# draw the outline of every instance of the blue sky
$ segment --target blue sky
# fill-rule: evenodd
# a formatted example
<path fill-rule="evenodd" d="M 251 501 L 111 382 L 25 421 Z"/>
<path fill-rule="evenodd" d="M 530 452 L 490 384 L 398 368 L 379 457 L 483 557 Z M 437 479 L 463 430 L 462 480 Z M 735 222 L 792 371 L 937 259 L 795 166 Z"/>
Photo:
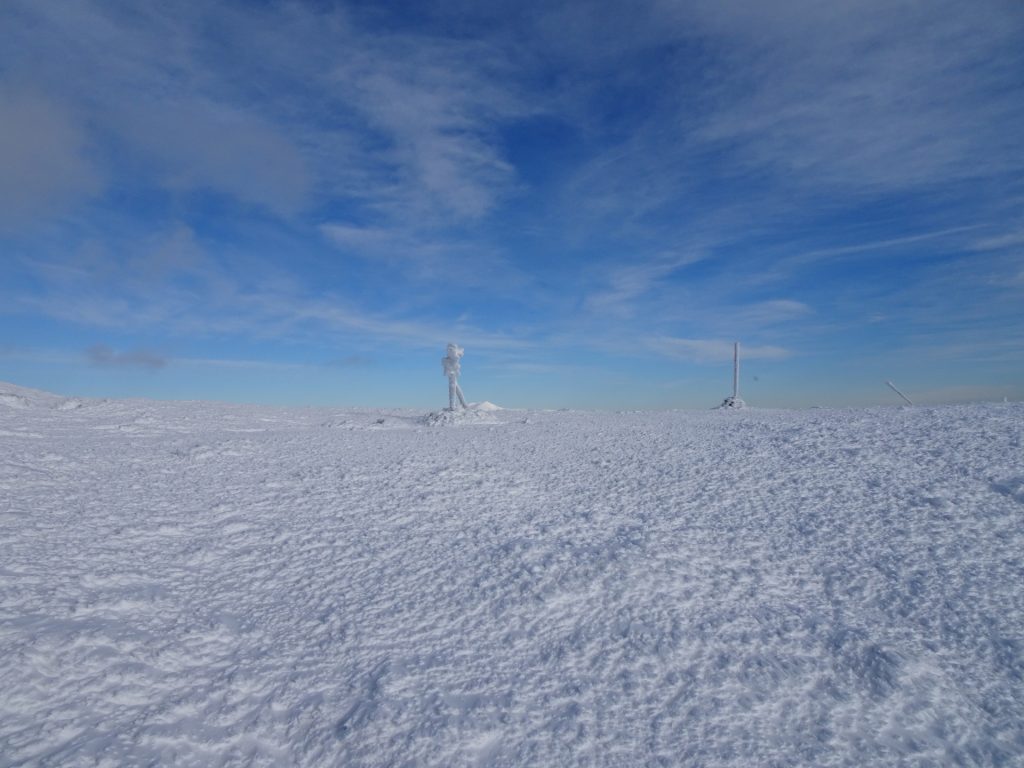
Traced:
<path fill-rule="evenodd" d="M 179 3 L 91 0 L 5 0 L 0 18 L 0 379 L 69 394 L 308 404 L 428 407 L 447 403 L 440 358 L 449 339 L 466 347 L 462 384 L 468 398 L 510 406 L 628 408 L 711 407 L 731 391 L 731 340 L 744 344 L 742 394 L 749 404 L 770 407 L 898 403 L 887 378 L 922 403 L 1024 397 L 1024 8 L 1018 1 L 691 0 L 642 2 L 257 2 Z"/>

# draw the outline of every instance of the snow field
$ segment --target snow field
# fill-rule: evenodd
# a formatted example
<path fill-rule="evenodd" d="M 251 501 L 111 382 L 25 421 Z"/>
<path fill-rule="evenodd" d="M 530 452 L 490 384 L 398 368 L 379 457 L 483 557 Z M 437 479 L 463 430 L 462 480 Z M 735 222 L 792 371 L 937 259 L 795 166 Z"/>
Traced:
<path fill-rule="evenodd" d="M 1020 765 L 1024 757 L 1024 408 L 1020 404 L 908 409 L 634 413 L 485 411 L 458 419 L 431 419 L 412 411 L 291 410 L 198 403 L 72 400 L 1 385 L 0 419 L 0 765 L 703 766 Z"/>

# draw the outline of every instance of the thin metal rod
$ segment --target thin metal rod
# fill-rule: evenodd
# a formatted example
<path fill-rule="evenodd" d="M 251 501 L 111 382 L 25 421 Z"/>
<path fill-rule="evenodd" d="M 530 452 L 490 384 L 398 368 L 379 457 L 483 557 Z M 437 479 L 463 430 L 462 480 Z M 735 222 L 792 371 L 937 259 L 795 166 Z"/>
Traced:
<path fill-rule="evenodd" d="M 909 405 L 913 406 L 913 402 L 905 395 L 890 381 L 886 381 L 886 384 L 902 398 Z"/>
<path fill-rule="evenodd" d="M 739 397 L 739 356 L 738 352 L 739 348 L 739 341 L 734 342 L 734 364 L 733 387 L 733 398 L 735 399 Z"/>

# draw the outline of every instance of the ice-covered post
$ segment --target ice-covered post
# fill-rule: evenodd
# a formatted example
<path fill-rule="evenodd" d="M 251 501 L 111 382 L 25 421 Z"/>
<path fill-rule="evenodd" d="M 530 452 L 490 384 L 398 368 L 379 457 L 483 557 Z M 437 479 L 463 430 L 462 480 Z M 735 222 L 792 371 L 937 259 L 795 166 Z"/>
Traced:
<path fill-rule="evenodd" d="M 461 371 L 460 361 L 464 353 L 464 349 L 453 343 L 448 343 L 447 348 L 447 354 L 442 359 L 443 370 L 449 381 L 449 410 L 455 411 L 456 397 L 463 408 L 467 407 L 462 391 L 457 381 Z"/>
<path fill-rule="evenodd" d="M 735 400 L 739 398 L 739 359 L 738 355 L 739 343 L 737 340 L 734 344 L 734 354 L 733 399 Z"/>
<path fill-rule="evenodd" d="M 724 399 L 720 407 L 733 409 L 744 408 L 745 404 L 739 395 L 739 349 L 740 343 L 734 341 L 733 358 L 733 392 L 731 396 Z"/>

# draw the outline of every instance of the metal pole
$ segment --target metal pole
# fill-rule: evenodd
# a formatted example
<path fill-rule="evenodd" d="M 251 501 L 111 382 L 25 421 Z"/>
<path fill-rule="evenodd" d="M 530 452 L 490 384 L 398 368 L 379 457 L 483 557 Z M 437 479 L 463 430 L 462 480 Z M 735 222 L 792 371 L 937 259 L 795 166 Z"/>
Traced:
<path fill-rule="evenodd" d="M 734 355 L 733 398 L 735 399 L 739 397 L 739 391 L 738 387 L 739 383 L 739 359 L 738 355 L 739 345 L 738 341 L 734 343 Z"/>
<path fill-rule="evenodd" d="M 912 401 L 907 397 L 890 381 L 886 381 L 886 384 L 902 398 L 909 405 L 913 406 Z"/>

